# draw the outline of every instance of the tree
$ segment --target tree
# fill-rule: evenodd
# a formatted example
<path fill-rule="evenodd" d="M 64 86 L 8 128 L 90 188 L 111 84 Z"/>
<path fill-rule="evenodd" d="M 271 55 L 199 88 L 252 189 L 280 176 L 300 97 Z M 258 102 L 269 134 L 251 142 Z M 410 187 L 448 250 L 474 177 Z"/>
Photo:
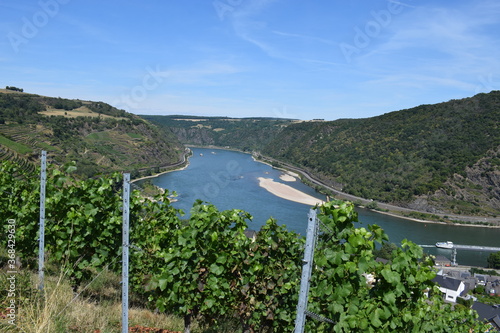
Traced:
<path fill-rule="evenodd" d="M 500 269 L 500 250 L 499 252 L 493 253 L 490 254 L 487 260 L 488 266 L 488 268 Z"/>
<path fill-rule="evenodd" d="M 18 88 L 14 86 L 6 86 L 6 88 L 5 89 L 14 91 L 23 92 L 23 89 L 22 88 Z"/>

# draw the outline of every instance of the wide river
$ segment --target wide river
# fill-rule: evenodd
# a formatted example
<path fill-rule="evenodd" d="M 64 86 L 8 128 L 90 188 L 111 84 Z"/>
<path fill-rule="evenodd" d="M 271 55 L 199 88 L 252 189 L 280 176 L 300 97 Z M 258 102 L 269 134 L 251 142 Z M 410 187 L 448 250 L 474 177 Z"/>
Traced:
<path fill-rule="evenodd" d="M 299 181 L 292 182 L 280 180 L 281 171 L 274 169 L 268 165 L 254 161 L 251 155 L 233 151 L 213 149 L 192 148 L 194 154 L 189 160 L 189 166 L 183 170 L 167 173 L 151 179 L 153 184 L 177 193 L 177 201 L 173 205 L 188 214 L 195 200 L 200 199 L 212 203 L 220 210 L 233 209 L 241 209 L 250 213 L 254 218 L 249 224 L 250 229 L 258 230 L 271 217 L 276 218 L 279 224 L 285 224 L 288 229 L 305 235 L 308 214 L 310 206 L 290 201 L 276 196 L 259 186 L 258 177 L 272 178 L 277 182 L 283 183 L 315 197 L 325 200 L 324 196 Z M 453 226 L 431 223 L 422 223 L 394 217 L 364 209 L 357 208 L 360 226 L 376 224 L 382 227 L 389 236 L 391 242 L 398 244 L 405 238 L 423 246 L 425 252 L 437 255 L 444 255 L 451 260 L 451 250 L 437 249 L 432 245 L 439 241 L 452 241 L 457 244 L 500 247 L 500 228 Z M 457 263 L 463 265 L 486 266 L 487 257 L 492 252 L 484 251 L 457 250 Z"/>

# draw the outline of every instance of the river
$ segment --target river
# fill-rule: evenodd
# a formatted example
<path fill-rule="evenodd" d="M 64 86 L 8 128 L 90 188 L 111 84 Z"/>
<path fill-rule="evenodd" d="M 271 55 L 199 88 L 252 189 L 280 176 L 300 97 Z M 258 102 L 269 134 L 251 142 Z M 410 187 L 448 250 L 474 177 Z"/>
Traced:
<path fill-rule="evenodd" d="M 237 208 L 248 212 L 254 217 L 249 224 L 250 229 L 258 230 L 271 217 L 276 218 L 279 224 L 285 224 L 289 230 L 305 235 L 309 206 L 277 197 L 259 186 L 258 177 L 272 178 L 276 181 L 280 182 L 323 200 L 324 196 L 299 181 L 287 182 L 280 179 L 281 171 L 274 169 L 268 165 L 254 161 L 251 155 L 233 151 L 217 149 L 193 148 L 193 155 L 189 160 L 189 166 L 182 170 L 170 172 L 151 179 L 153 184 L 177 193 L 177 201 L 172 205 L 188 213 L 196 198 L 212 203 L 220 210 Z M 500 247 L 500 228 L 490 228 L 446 225 L 433 223 L 422 223 L 378 213 L 365 209 L 357 208 L 360 226 L 366 226 L 370 224 L 377 224 L 383 228 L 389 236 L 391 242 L 398 244 L 405 238 L 424 246 L 424 251 L 431 254 L 445 256 L 451 259 L 451 250 L 438 249 L 433 246 L 437 241 L 452 241 L 457 244 Z M 476 266 L 485 266 L 487 258 L 491 252 L 483 251 L 457 250 L 457 264 Z"/>

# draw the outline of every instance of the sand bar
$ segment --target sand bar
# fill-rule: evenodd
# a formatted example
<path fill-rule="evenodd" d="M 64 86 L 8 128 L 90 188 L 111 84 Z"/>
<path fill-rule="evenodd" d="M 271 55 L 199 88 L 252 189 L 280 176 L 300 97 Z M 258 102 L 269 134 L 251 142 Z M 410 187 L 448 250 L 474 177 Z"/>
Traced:
<path fill-rule="evenodd" d="M 296 178 L 288 174 L 282 174 L 281 176 L 280 174 L 280 179 L 287 182 L 292 182 L 296 181 Z"/>
<path fill-rule="evenodd" d="M 284 199 L 308 205 L 313 206 L 317 204 L 323 204 L 324 201 L 307 194 L 287 185 L 280 183 L 276 182 L 270 178 L 258 177 L 259 182 L 259 186 L 265 189 L 269 192 L 275 195 Z"/>

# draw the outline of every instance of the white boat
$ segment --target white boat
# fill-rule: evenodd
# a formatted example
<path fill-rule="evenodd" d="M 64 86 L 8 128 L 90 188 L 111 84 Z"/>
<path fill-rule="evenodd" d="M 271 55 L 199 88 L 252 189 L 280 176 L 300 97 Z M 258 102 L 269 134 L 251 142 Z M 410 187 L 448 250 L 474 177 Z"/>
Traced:
<path fill-rule="evenodd" d="M 439 248 L 449 249 L 453 249 L 454 245 L 453 242 L 449 241 L 445 241 L 447 242 L 438 242 L 434 245 Z"/>

